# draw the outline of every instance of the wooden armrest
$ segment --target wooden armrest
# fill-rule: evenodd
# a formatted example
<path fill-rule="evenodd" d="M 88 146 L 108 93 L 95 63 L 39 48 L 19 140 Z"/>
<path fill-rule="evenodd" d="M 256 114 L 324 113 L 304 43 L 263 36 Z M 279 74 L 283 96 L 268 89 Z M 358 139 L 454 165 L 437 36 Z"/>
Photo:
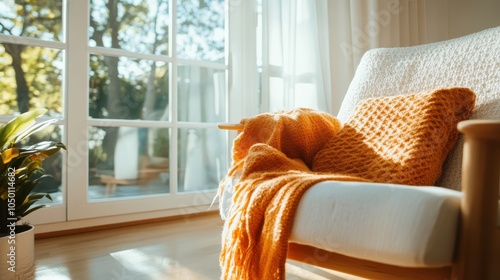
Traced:
<path fill-rule="evenodd" d="M 218 126 L 219 129 L 227 130 L 231 130 L 242 131 L 244 127 L 244 125 L 239 123 L 219 123 Z"/>
<path fill-rule="evenodd" d="M 459 253 L 457 269 L 458 279 L 494 279 L 490 275 L 497 265 L 491 265 L 495 250 L 500 251 L 500 230 L 497 226 L 497 222 L 500 176 L 500 120 L 469 120 L 458 123 L 458 128 L 464 135 L 464 140 L 462 174 L 462 186 L 463 198 L 461 202 L 461 224 Z"/>
<path fill-rule="evenodd" d="M 458 124 L 458 130 L 464 133 L 468 137 L 480 138 L 487 139 L 496 140 L 500 140 L 500 120 L 466 120 L 468 121 L 463 121 Z"/>

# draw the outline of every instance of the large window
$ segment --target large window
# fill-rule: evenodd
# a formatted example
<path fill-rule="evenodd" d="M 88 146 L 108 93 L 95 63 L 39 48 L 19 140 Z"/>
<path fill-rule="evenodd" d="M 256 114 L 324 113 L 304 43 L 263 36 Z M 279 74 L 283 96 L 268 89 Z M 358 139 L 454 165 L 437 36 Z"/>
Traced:
<path fill-rule="evenodd" d="M 227 75 L 227 19 L 224 0 L 65 0 L 30 0 L 20 1 L 9 0 L 0 2 L 0 121 L 5 122 L 15 115 L 39 106 L 49 109 L 48 117 L 57 117 L 61 120 L 53 127 L 36 135 L 66 143 L 69 149 L 45 163 L 47 172 L 53 175 L 54 181 L 46 183 L 46 190 L 55 198 L 53 204 L 61 209 L 60 213 L 68 212 L 67 220 L 109 215 L 205 205 L 211 201 L 220 180 L 227 170 L 228 160 L 226 134 L 216 128 L 216 122 L 227 121 L 228 113 Z"/>
<path fill-rule="evenodd" d="M 126 0 L 114 1 L 92 0 L 90 5 L 89 46 L 90 60 L 89 67 L 89 195 L 91 200 L 104 198 L 145 194 L 173 193 L 217 188 L 224 167 L 224 134 L 211 127 L 216 122 L 224 121 L 226 117 L 225 98 L 225 53 L 224 2 L 220 0 L 206 1 L 179 0 L 175 3 L 163 0 L 136 1 Z"/>

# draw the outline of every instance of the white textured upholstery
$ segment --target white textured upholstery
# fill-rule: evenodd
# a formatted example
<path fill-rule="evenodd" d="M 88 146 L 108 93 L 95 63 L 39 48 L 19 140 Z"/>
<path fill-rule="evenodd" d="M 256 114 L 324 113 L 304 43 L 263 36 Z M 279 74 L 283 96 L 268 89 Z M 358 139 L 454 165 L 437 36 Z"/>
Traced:
<path fill-rule="evenodd" d="M 326 181 L 315 185 L 305 193 L 299 205 L 292 230 L 290 241 L 357 258 L 406 267 L 438 267 L 452 264 L 460 206 L 461 192 L 440 187 L 418 187 L 388 184 Z M 500 228 L 500 202 L 499 204 L 497 224 Z"/>
<path fill-rule="evenodd" d="M 354 108 L 360 101 L 370 97 L 386 96 L 421 92 L 443 87 L 470 87 L 477 95 L 476 106 L 471 119 L 500 119 L 500 26 L 466 36 L 446 41 L 418 46 L 398 48 L 384 48 L 369 50 L 363 57 L 358 67 L 339 112 L 338 118 L 344 123 L 354 112 Z M 443 174 L 438 185 L 453 189 L 461 190 L 461 167 L 463 140 L 460 138 L 456 146 L 451 152 L 443 169 Z"/>
<path fill-rule="evenodd" d="M 461 192 L 440 187 L 418 187 L 389 184 L 326 181 L 313 186 L 303 196 L 297 210 L 289 241 L 312 246 L 336 253 L 378 262 L 409 267 L 438 267 L 452 264 L 460 206 Z M 221 199 L 220 211 L 223 218 L 227 218 L 232 194 L 232 186 L 227 185 Z M 500 218 L 497 225 L 500 227 Z"/>
<path fill-rule="evenodd" d="M 460 209 L 461 192 L 438 187 L 414 187 L 384 184 L 328 181 L 316 185 L 307 191 L 300 202 L 295 219 L 290 240 L 297 243 L 309 245 L 353 257 L 401 266 L 416 267 L 441 266 L 451 264 Z"/>

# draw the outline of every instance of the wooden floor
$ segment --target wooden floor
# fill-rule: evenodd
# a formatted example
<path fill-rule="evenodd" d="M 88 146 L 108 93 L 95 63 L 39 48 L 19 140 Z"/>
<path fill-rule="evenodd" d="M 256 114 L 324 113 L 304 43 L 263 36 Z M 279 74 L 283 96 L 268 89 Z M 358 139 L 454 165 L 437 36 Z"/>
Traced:
<path fill-rule="evenodd" d="M 195 280 L 215 280 L 220 278 L 220 271 L 218 263 L 222 222 L 218 215 L 208 215 L 152 224 L 121 228 L 36 240 L 35 251 L 37 264 L 36 269 L 36 280 L 162 280 L 168 279 Z M 294 262 L 288 262 L 286 267 L 288 280 L 360 279 Z"/>

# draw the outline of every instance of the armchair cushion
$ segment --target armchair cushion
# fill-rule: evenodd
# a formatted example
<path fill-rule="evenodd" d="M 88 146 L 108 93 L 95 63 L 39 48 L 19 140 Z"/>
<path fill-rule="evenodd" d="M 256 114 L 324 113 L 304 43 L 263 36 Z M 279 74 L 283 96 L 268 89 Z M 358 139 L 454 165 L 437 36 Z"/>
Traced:
<path fill-rule="evenodd" d="M 307 245 L 352 257 L 406 267 L 437 267 L 453 264 L 453 258 L 458 218 L 460 214 L 460 201 L 463 196 L 462 192 L 431 186 L 417 187 L 393 184 L 354 182 L 324 181 L 313 186 L 305 192 L 297 208 L 289 240 L 291 242 Z M 221 216 L 226 220 L 234 193 L 232 187 L 236 182 L 229 182 L 222 195 Z M 499 205 L 497 224 L 500 228 L 500 207 Z"/>
<path fill-rule="evenodd" d="M 432 267 L 450 265 L 453 259 L 457 222 L 460 211 L 460 192 L 438 187 L 416 187 L 392 184 L 326 181 L 315 185 L 305 193 L 298 207 L 289 241 L 357 258 L 406 267 Z"/>
<path fill-rule="evenodd" d="M 312 170 L 318 172 L 332 172 L 360 177 L 373 182 L 405 184 L 410 185 L 434 185 L 441 173 L 441 169 L 448 153 L 455 144 L 458 136 L 457 126 L 458 122 L 469 118 L 475 103 L 475 94 L 468 88 L 443 88 L 428 92 L 403 95 L 370 98 L 363 101 L 356 107 L 356 111 L 338 133 L 334 134 L 321 150 L 315 155 Z"/>

